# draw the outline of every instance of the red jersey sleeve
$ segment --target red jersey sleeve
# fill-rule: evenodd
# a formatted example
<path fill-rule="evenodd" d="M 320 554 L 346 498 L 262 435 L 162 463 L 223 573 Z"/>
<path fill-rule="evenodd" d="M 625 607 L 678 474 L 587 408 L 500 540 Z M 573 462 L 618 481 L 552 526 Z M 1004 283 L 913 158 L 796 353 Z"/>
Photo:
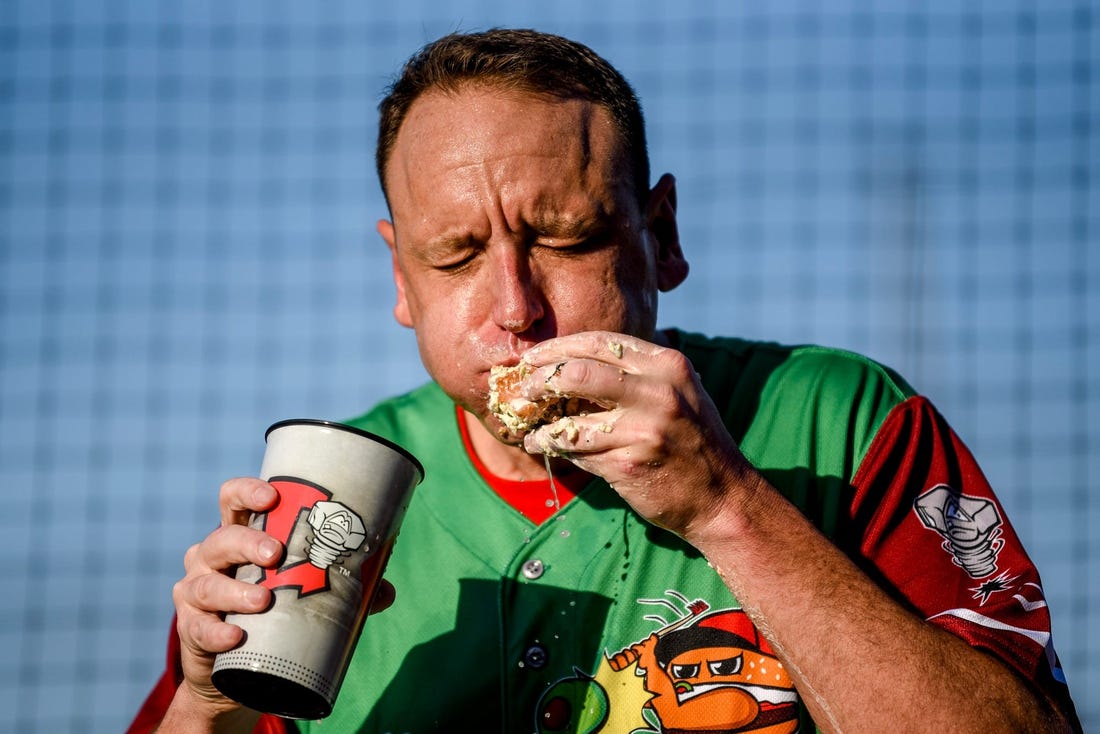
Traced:
<path fill-rule="evenodd" d="M 972 454 L 925 397 L 911 397 L 893 409 L 880 428 L 852 481 L 855 491 L 850 515 L 863 534 L 858 552 L 898 595 L 926 620 L 997 656 L 1057 701 L 1069 702 L 1065 679 L 1052 643 L 1050 615 L 1037 571 Z"/>
<path fill-rule="evenodd" d="M 154 731 L 164 717 L 183 678 L 181 660 L 180 642 L 176 627 L 176 621 L 173 617 L 168 643 L 166 662 L 166 668 L 143 703 L 136 716 L 127 730 L 127 734 L 147 734 Z M 297 731 L 285 720 L 272 715 L 263 714 L 251 734 L 292 734 Z"/>

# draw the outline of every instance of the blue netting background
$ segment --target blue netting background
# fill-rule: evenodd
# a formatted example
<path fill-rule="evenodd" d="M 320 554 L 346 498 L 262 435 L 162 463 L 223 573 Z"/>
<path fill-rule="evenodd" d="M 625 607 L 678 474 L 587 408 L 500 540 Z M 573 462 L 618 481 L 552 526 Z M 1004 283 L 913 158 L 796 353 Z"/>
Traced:
<path fill-rule="evenodd" d="M 372 171 L 375 102 L 402 60 L 424 42 L 450 30 L 525 24 L 570 35 L 599 49 L 636 83 L 650 120 L 653 168 L 678 174 L 682 235 L 694 273 L 663 305 L 662 322 L 697 330 L 850 347 L 894 365 L 937 403 L 979 456 L 1043 573 L 1058 646 L 1087 729 L 1100 726 L 1100 544 L 1090 529 L 1100 523 L 1100 265 L 1100 37 L 1095 3 L 1066 1 L 673 3 L 627 1 L 532 3 L 474 1 L 183 3 L 10 0 L 0 7 L 0 474 L 4 495 L 0 582 L 0 731 L 120 732 L 157 675 L 183 551 L 216 523 L 216 489 L 225 477 L 256 472 L 268 423 L 290 416 L 344 417 L 424 379 L 411 336 L 392 323 L 388 256 L 372 225 L 385 211 Z"/>

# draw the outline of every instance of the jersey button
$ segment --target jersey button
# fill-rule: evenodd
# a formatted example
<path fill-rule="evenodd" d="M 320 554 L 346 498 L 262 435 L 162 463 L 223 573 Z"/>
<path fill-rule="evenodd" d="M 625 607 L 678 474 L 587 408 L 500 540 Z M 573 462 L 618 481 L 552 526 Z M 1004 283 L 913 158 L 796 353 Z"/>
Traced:
<path fill-rule="evenodd" d="M 533 645 L 527 649 L 524 655 L 524 661 L 525 665 L 535 670 L 542 669 L 547 664 L 548 654 L 545 648 L 540 645 Z"/>
<path fill-rule="evenodd" d="M 523 565 L 521 570 L 524 577 L 530 580 L 534 580 L 540 578 L 545 571 L 545 567 L 542 561 L 537 559 L 533 559 L 525 562 Z"/>

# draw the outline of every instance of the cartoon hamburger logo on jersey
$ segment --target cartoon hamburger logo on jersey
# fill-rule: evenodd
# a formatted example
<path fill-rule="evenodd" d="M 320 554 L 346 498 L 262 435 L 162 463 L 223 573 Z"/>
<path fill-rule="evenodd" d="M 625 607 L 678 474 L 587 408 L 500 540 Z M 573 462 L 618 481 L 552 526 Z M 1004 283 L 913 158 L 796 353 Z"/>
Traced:
<path fill-rule="evenodd" d="M 606 657 L 594 677 L 576 670 L 577 676 L 551 685 L 538 704 L 538 731 L 542 734 L 557 732 L 631 732 L 635 734 L 688 734 L 750 732 L 758 734 L 788 734 L 799 731 L 798 695 L 786 670 L 772 649 L 741 609 L 711 610 L 703 600 L 691 601 L 671 590 L 667 594 L 683 604 L 682 612 L 666 599 L 638 601 L 642 604 L 659 604 L 676 610 L 680 617 L 671 622 L 656 614 L 644 617 L 663 625 L 648 637 Z"/>

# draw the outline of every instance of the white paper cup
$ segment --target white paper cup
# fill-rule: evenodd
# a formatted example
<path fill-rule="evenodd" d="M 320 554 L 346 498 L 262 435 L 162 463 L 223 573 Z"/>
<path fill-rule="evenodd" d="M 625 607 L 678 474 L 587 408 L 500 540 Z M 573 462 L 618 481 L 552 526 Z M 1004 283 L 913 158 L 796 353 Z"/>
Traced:
<path fill-rule="evenodd" d="M 302 419 L 279 422 L 270 427 L 260 476 L 277 488 L 280 498 L 272 510 L 252 516 L 251 524 L 286 544 L 286 556 L 278 568 L 264 569 L 250 564 L 239 567 L 235 578 L 272 588 L 274 604 L 260 614 L 228 614 L 225 621 L 241 626 L 246 634 L 241 645 L 216 657 L 212 682 L 224 694 L 253 709 L 294 719 L 318 719 L 329 715 L 415 486 L 423 479 L 423 468 L 415 457 L 397 445 L 359 429 L 332 422 Z"/>

